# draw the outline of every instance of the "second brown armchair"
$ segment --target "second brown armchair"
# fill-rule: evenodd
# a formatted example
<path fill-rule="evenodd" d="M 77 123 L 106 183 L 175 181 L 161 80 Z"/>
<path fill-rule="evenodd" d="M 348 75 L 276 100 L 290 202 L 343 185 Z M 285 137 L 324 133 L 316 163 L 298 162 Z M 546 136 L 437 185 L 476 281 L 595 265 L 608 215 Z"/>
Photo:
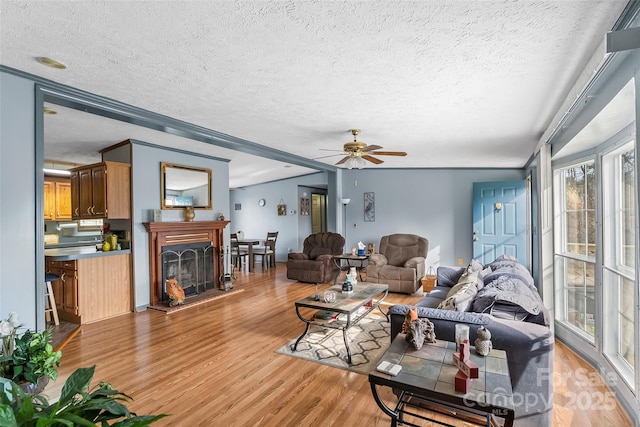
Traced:
<path fill-rule="evenodd" d="M 309 235 L 305 240 L 303 246 L 303 252 L 299 253 L 289 253 L 287 264 L 287 278 L 309 283 L 325 283 L 333 280 L 338 273 L 339 269 L 333 261 L 332 257 L 343 253 L 345 241 L 343 237 L 339 233 L 326 232 Z"/>
<path fill-rule="evenodd" d="M 367 268 L 367 282 L 388 284 L 390 292 L 414 294 L 421 286 L 420 280 L 425 274 L 425 262 L 428 251 L 428 239 L 412 234 L 393 234 L 381 237 L 379 252 L 370 256 Z"/>

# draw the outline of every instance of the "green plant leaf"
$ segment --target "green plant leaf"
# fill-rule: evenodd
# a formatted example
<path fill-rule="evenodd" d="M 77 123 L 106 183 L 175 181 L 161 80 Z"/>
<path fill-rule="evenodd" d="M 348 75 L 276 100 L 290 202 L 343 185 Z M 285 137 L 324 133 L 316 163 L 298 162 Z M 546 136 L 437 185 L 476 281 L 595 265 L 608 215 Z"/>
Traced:
<path fill-rule="evenodd" d="M 8 427 L 18 427 L 18 425 L 14 415 L 13 410 L 10 405 L 6 404 L 0 404 L 0 425 Z"/>
<path fill-rule="evenodd" d="M 162 414 L 158 415 L 152 415 L 138 416 L 123 420 L 121 420 L 115 423 L 111 424 L 111 427 L 141 427 L 149 425 L 154 422 L 158 420 L 167 416 L 167 414 Z"/>
<path fill-rule="evenodd" d="M 95 423 L 89 420 L 82 415 L 77 415 L 73 413 L 64 413 L 58 415 L 55 419 L 56 422 L 63 422 L 71 427 L 80 426 L 95 427 Z"/>
<path fill-rule="evenodd" d="M 64 385 L 61 394 L 60 401 L 64 406 L 73 399 L 77 394 L 81 393 L 88 388 L 94 374 L 95 368 L 95 364 L 91 367 L 87 368 L 79 368 L 70 375 Z"/>

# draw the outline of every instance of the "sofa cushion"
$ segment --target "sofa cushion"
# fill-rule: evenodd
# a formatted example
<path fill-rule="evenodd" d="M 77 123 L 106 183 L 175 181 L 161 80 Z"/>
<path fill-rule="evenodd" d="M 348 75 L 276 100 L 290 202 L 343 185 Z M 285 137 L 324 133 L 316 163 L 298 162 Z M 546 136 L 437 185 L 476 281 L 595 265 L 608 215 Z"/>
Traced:
<path fill-rule="evenodd" d="M 495 319 L 491 316 L 486 314 L 466 312 L 450 311 L 432 308 L 418 306 L 418 314 L 419 318 L 423 318 L 445 320 L 460 323 L 465 323 L 479 325 L 488 325 Z M 401 314 L 403 319 L 410 307 L 402 305 L 394 305 L 389 308 L 388 314 L 390 315 Z"/>
<path fill-rule="evenodd" d="M 441 266 L 437 268 L 437 286 L 447 287 L 451 287 L 455 286 L 462 275 L 467 269 L 463 267 L 456 268 L 452 267 Z"/>

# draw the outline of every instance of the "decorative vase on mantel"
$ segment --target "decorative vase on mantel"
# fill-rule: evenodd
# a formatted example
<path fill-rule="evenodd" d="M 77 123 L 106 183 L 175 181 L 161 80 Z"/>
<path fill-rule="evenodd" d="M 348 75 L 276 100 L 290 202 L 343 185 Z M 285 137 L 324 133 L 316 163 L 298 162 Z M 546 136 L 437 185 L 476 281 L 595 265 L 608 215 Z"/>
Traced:
<path fill-rule="evenodd" d="M 185 207 L 183 214 L 184 221 L 189 222 L 193 221 L 193 220 L 195 217 L 195 212 L 192 206 L 189 206 Z"/>

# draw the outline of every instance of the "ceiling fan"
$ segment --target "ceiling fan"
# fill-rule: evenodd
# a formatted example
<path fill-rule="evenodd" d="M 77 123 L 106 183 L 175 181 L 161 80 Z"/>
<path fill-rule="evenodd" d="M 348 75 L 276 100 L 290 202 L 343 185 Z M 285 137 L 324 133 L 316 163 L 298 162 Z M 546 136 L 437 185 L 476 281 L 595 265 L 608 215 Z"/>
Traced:
<path fill-rule="evenodd" d="M 353 134 L 354 142 L 348 142 L 343 145 L 343 152 L 347 155 L 336 163 L 336 165 L 344 164 L 349 169 L 355 168 L 362 169 L 366 164 L 365 160 L 375 164 L 380 164 L 384 161 L 372 156 L 374 155 L 407 156 L 407 152 L 391 151 L 377 151 L 384 148 L 378 145 L 368 145 L 363 142 L 357 141 L 357 136 L 360 132 L 360 129 L 350 129 L 349 131 Z"/>

